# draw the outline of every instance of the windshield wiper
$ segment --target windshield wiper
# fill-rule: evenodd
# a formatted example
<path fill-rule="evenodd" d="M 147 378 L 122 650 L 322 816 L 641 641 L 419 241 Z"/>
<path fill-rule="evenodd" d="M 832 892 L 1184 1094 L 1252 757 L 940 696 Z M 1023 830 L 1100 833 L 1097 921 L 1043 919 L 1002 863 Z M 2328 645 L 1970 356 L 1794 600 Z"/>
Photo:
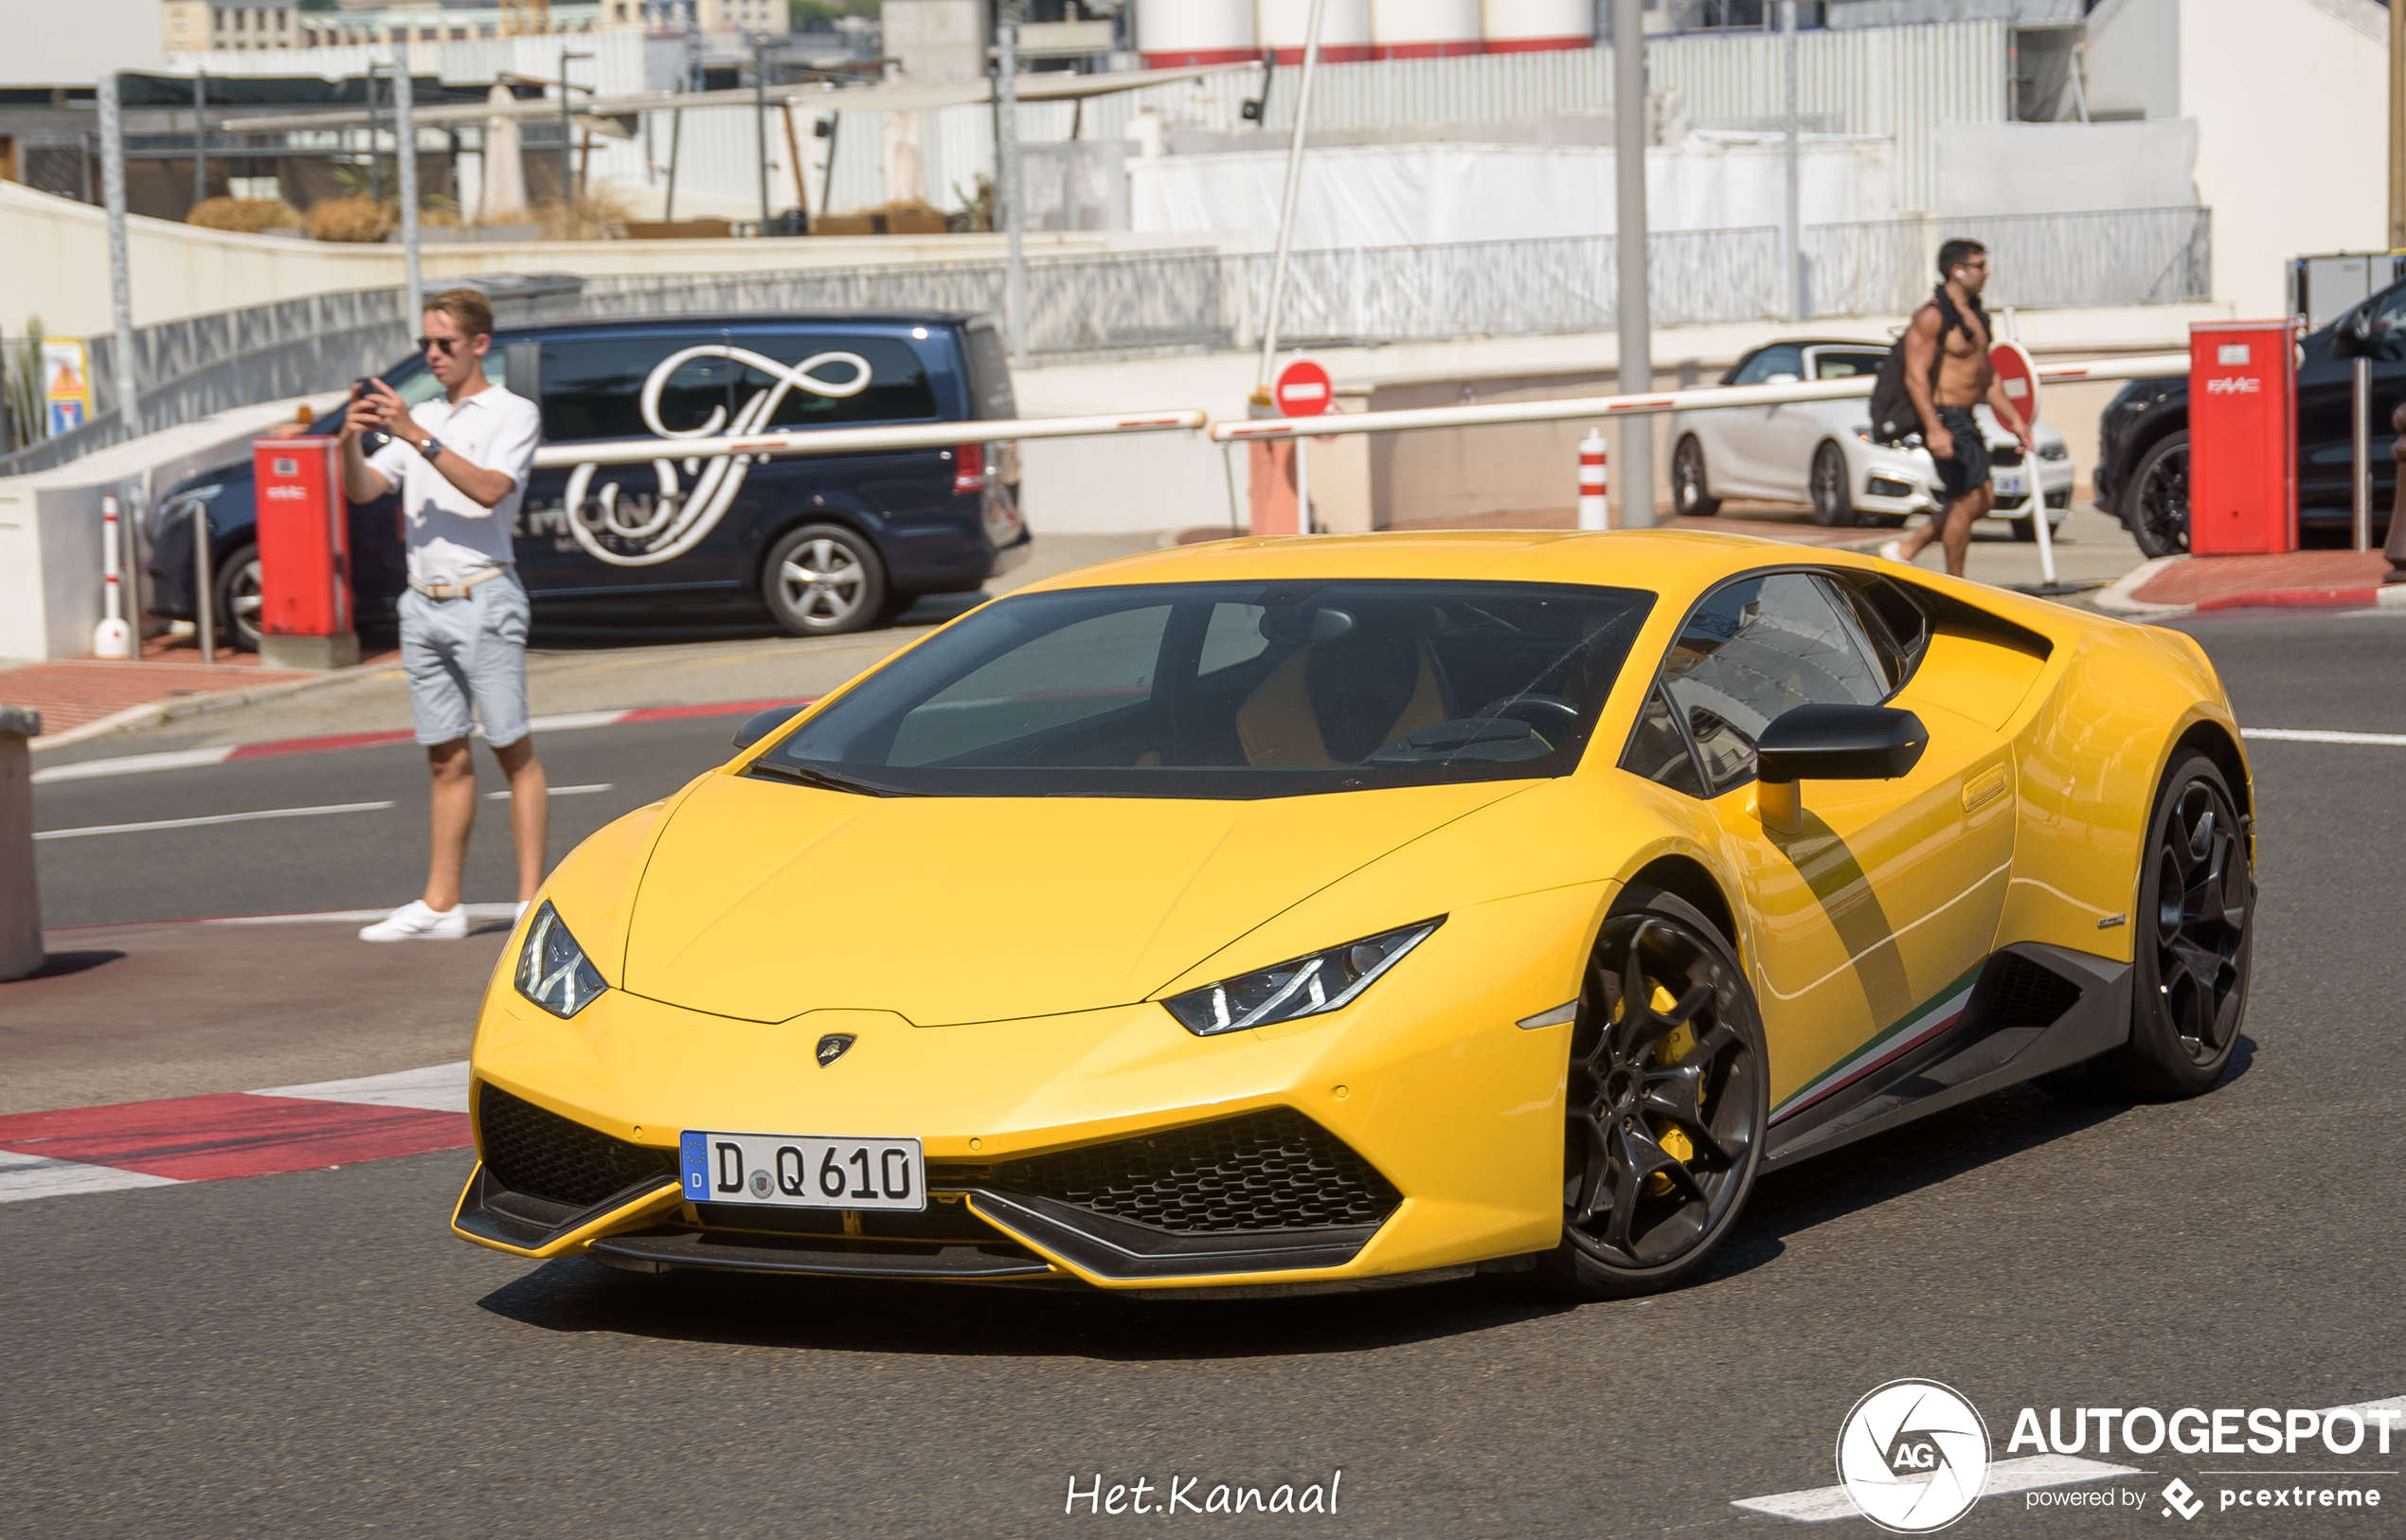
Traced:
<path fill-rule="evenodd" d="M 856 795 L 882 797 L 920 797 L 927 794 L 879 785 L 852 779 L 824 770 L 785 761 L 763 759 L 755 761 L 747 769 L 747 773 L 786 780 L 792 783 Z"/>

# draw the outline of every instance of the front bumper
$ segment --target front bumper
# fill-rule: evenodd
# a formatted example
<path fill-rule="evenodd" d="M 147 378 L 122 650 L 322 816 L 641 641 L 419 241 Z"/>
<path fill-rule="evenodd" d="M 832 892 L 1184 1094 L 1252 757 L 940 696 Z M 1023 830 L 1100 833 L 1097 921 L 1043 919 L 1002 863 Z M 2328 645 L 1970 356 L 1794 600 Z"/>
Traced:
<path fill-rule="evenodd" d="M 525 1003 L 504 980 L 488 1002 L 474 1059 L 479 1164 L 452 1218 L 460 1239 L 532 1259 L 572 1254 L 645 1272 L 682 1267 L 1152 1289 L 1317 1285 L 1421 1275 L 1543 1251 L 1559 1238 L 1567 1025 L 1525 1030 L 1515 1025 L 1575 993 L 1580 959 L 1606 896 L 1600 883 L 1458 911 L 1390 977 L 1345 1010 L 1277 1028 L 1196 1039 L 1153 1002 L 1048 1018 L 923 1030 L 888 1012 L 816 1011 L 777 1025 L 713 1016 L 613 991 L 564 1023 Z M 684 1128 L 921 1138 L 932 1202 L 919 1214 L 745 1208 L 691 1200 L 678 1191 L 674 1149 Z M 812 1048 L 830 1030 L 854 1034 L 853 1049 L 822 1069 Z"/>
<path fill-rule="evenodd" d="M 1926 453 L 1919 451 L 1875 450 L 1857 469 L 1854 503 L 1860 511 L 1891 515 L 1933 514 L 1938 511 L 1934 470 Z M 2072 461 L 2029 457 L 2020 465 L 1993 468 L 1990 485 L 1999 488 L 1990 517 L 2008 519 L 2026 518 L 2039 504 L 2057 510 L 2068 510 L 2076 474 Z M 2010 477 L 2020 474 L 2022 488 L 2009 495 L 1999 485 L 1999 475 Z"/>

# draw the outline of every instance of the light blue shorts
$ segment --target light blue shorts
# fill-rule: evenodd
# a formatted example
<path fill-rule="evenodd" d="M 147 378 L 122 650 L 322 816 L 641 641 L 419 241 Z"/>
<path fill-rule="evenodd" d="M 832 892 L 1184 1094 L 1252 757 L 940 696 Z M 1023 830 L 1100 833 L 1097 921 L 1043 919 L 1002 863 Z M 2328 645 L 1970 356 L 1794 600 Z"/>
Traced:
<path fill-rule="evenodd" d="M 404 590 L 399 602 L 401 651 L 409 689 L 417 743 L 429 746 L 468 737 L 474 724 L 481 724 L 487 743 L 496 747 L 515 743 L 530 732 L 525 665 L 530 608 L 527 594 L 512 572 L 477 583 L 461 599 L 433 600 L 412 588 Z"/>

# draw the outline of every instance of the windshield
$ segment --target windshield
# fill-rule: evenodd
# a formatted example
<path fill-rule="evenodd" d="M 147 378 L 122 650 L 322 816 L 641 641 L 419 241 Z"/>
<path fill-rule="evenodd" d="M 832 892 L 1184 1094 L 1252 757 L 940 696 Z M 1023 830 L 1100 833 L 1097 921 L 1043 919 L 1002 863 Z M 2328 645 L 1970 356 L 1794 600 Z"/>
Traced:
<path fill-rule="evenodd" d="M 1655 596 L 1629 589 L 1493 582 L 1333 582 L 1135 585 L 1019 595 L 975 612 L 864 681 L 753 765 L 752 774 L 886 794 L 1249 798 L 1461 781 L 1562 776 L 1574 766 Z"/>

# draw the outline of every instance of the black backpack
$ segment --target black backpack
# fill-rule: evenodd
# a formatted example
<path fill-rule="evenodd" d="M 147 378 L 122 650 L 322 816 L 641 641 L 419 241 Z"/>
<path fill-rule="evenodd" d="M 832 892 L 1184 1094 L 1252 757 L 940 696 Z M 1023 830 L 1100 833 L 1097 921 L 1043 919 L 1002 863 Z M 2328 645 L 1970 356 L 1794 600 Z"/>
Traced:
<path fill-rule="evenodd" d="M 1901 334 L 1884 358 L 1870 397 L 1871 437 L 1876 443 L 1893 446 L 1922 431 L 1922 425 L 1905 383 L 1906 351 Z M 1941 315 L 1940 347 L 1931 363 L 1929 385 L 1934 394 L 1944 356 L 1943 342 L 1948 331 L 1969 331 L 1942 284 L 1932 294 Z"/>

